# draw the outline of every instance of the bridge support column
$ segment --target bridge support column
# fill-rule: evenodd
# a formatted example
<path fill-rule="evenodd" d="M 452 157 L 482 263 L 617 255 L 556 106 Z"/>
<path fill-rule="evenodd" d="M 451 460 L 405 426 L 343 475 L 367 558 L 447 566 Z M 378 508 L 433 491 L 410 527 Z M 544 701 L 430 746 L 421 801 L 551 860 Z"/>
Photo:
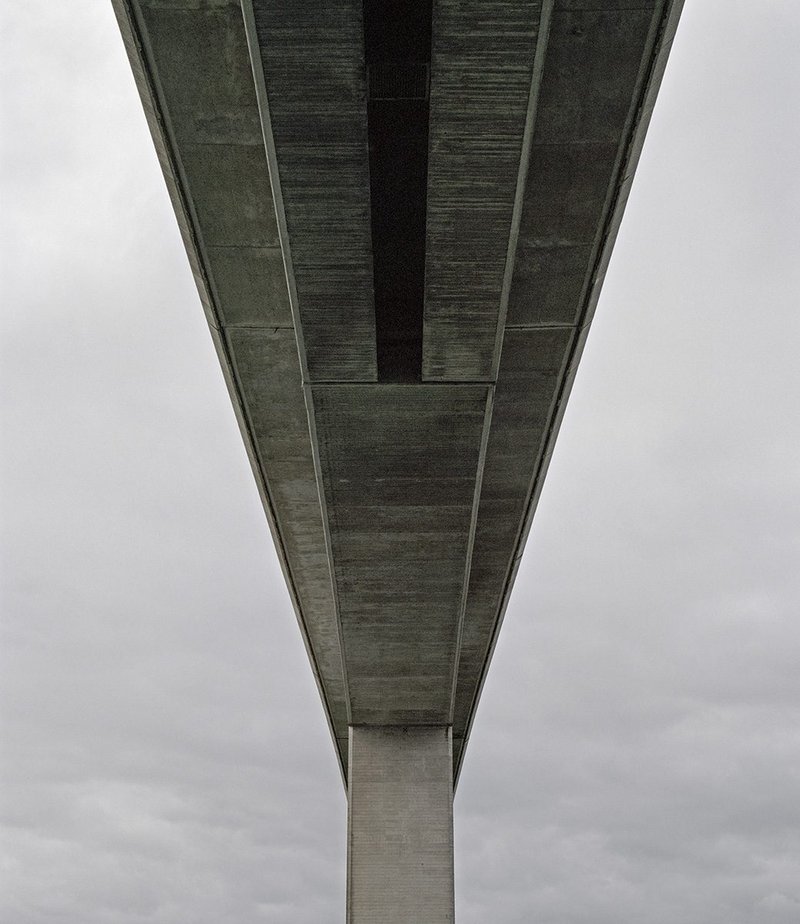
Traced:
<path fill-rule="evenodd" d="M 351 726 L 349 746 L 348 843 L 347 924 L 453 924 L 454 914 L 452 741 L 450 727 L 396 726 Z"/>

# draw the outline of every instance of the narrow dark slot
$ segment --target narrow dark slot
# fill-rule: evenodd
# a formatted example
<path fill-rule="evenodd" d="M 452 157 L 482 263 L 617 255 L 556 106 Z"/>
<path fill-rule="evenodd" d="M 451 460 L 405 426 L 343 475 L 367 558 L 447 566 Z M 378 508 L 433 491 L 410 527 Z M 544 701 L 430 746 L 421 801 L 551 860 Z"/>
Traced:
<path fill-rule="evenodd" d="M 368 89 L 368 124 L 378 381 L 421 381 L 422 355 L 429 94 L 432 0 L 364 0 L 364 28 Z"/>

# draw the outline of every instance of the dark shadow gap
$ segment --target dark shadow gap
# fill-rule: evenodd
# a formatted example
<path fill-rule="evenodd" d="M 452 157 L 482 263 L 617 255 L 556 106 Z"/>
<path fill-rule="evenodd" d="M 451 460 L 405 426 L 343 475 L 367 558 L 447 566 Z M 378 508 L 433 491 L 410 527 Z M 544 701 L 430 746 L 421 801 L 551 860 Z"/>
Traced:
<path fill-rule="evenodd" d="M 378 381 L 421 381 L 424 286 L 432 0 L 364 0 L 364 29 L 368 90 L 368 127 L 375 310 Z"/>

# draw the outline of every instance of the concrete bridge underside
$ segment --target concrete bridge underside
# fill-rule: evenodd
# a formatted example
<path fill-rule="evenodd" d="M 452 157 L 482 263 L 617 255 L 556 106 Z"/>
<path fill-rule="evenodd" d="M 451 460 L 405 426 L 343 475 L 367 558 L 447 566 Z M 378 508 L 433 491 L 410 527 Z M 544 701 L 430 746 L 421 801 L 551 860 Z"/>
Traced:
<path fill-rule="evenodd" d="M 315 674 L 350 797 L 349 921 L 452 921 L 452 795 L 483 683 L 623 211 L 679 14 L 680 2 L 650 0 L 114 0 L 118 19 Z"/>

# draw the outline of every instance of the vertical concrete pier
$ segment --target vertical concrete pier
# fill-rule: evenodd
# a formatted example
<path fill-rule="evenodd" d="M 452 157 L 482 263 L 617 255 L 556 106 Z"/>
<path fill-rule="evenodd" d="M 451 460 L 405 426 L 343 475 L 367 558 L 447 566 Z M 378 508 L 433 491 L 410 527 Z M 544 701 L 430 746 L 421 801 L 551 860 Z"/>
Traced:
<path fill-rule="evenodd" d="M 454 912 L 452 735 L 449 726 L 352 726 L 350 732 L 348 807 L 348 871 L 347 924 L 453 924 Z"/>

